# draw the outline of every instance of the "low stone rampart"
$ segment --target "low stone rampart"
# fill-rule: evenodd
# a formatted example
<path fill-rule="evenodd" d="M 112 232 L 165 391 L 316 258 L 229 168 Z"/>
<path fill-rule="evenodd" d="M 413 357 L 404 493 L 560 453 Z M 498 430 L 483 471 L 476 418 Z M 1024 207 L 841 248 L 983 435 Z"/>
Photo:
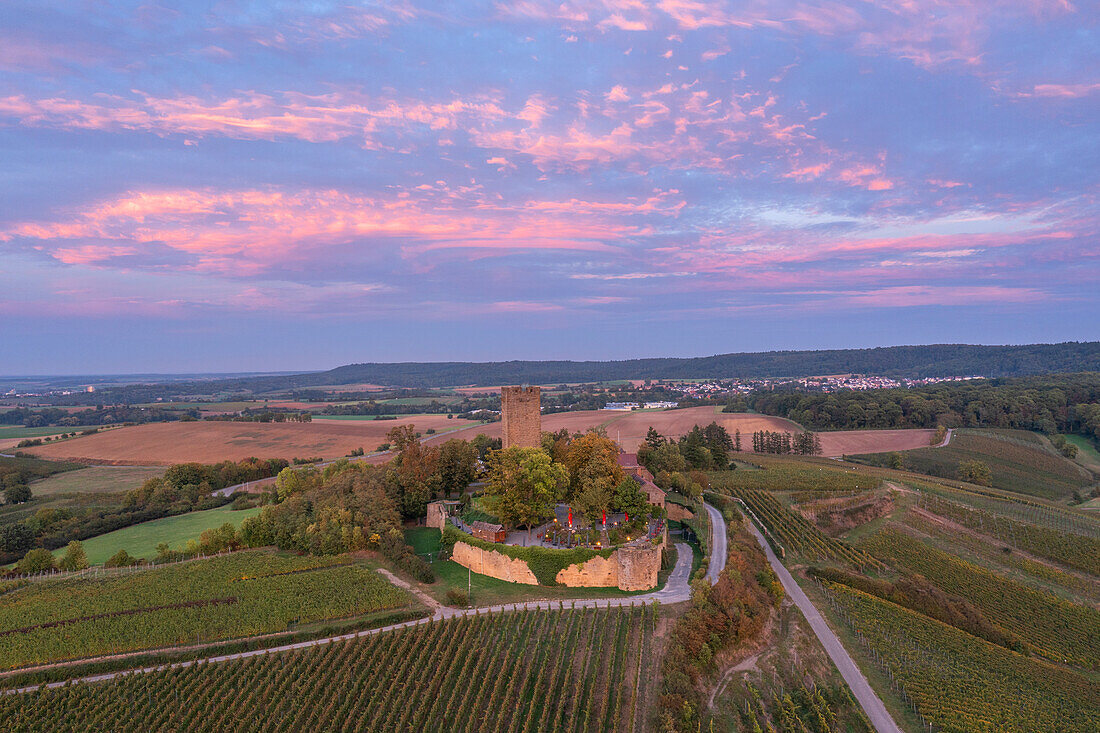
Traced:
<path fill-rule="evenodd" d="M 661 552 L 665 542 L 663 538 L 661 544 L 617 548 L 608 558 L 597 556 L 584 562 L 570 565 L 559 571 L 555 579 L 558 583 L 570 587 L 615 587 L 627 591 L 649 590 L 656 587 L 661 563 Z M 525 560 L 508 557 L 502 553 L 476 547 L 463 542 L 455 542 L 452 557 L 457 563 L 478 573 L 510 582 L 537 585 L 538 581 Z"/>

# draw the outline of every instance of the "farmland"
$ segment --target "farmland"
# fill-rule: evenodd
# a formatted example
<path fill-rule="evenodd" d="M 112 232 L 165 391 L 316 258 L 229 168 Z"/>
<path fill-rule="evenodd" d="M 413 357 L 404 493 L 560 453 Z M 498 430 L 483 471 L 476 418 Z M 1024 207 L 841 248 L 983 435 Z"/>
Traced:
<path fill-rule="evenodd" d="M 166 543 L 174 550 L 182 550 L 189 539 L 198 539 L 203 531 L 229 523 L 239 526 L 244 519 L 259 513 L 260 507 L 236 511 L 227 505 L 219 508 L 176 515 L 137 524 L 87 539 L 82 542 L 90 564 L 95 565 L 102 564 L 119 550 L 124 549 L 132 556 L 139 559 L 151 559 L 155 557 L 157 544 Z M 65 550 L 61 548 L 54 552 L 55 557 L 61 557 Z"/>
<path fill-rule="evenodd" d="M 238 731 L 354 730 L 625 731 L 644 730 L 644 715 L 652 684 L 655 608 L 629 608 L 614 610 L 545 610 L 465 617 L 315 647 L 300 651 L 123 677 L 102 684 L 80 685 L 0 699 L 0 717 L 15 724 L 12 731 L 113 729 L 118 730 L 215 730 Z"/>
<path fill-rule="evenodd" d="M 95 655 L 247 636 L 285 630 L 291 622 L 304 623 L 408 606 L 412 599 L 365 566 L 337 558 L 288 556 L 262 551 L 249 551 L 215 558 L 187 562 L 105 578 L 80 577 L 36 582 L 5 594 L 0 609 L 0 670 Z"/>
<path fill-rule="evenodd" d="M 1085 733 L 1100 729 L 1100 685 L 1083 674 L 1013 652 L 889 602 L 839 584 L 826 584 L 827 593 L 841 618 L 873 656 L 879 666 L 922 718 L 932 722 L 936 729 L 950 733 L 1064 731 L 1068 733 Z"/>
<path fill-rule="evenodd" d="M 895 566 L 921 575 L 947 592 L 967 599 L 1003 628 L 1019 635 L 1034 653 L 1055 661 L 1065 660 L 1087 669 L 1100 662 L 1096 652 L 1100 649 L 1100 613 L 1092 608 L 1072 604 L 1043 592 L 1026 587 L 932 547 L 904 533 L 888 527 L 861 542 L 860 547 Z"/>
<path fill-rule="evenodd" d="M 918 472 L 940 477 L 955 478 L 960 463 L 977 460 L 988 465 L 992 473 L 992 483 L 994 487 L 1054 500 L 1067 498 L 1075 491 L 1095 483 L 1095 479 L 1089 471 L 1074 462 L 1059 455 L 1042 443 L 1015 435 L 1021 431 L 996 432 L 980 430 L 957 430 L 949 446 L 942 448 L 925 448 L 907 452 L 903 457 L 904 464 Z M 879 453 L 855 457 L 876 465 L 889 465 L 890 456 Z"/>
<path fill-rule="evenodd" d="M 478 425 L 474 422 L 447 418 L 445 414 L 381 421 L 321 421 L 306 423 L 209 422 L 205 421 L 158 423 L 133 426 L 50 445 L 33 448 L 28 451 L 37 456 L 106 465 L 167 465 L 184 462 L 210 463 L 225 460 L 237 461 L 253 456 L 284 458 L 307 457 L 339 458 L 361 447 L 369 451 L 384 441 L 387 432 L 397 426 L 411 424 L 420 430 L 453 428 Z"/>
<path fill-rule="evenodd" d="M 59 495 L 83 493 L 104 494 L 119 493 L 140 487 L 147 479 L 162 475 L 163 470 L 152 467 L 114 467 L 92 466 L 69 472 L 60 473 L 30 484 L 35 497 L 46 497 Z"/>

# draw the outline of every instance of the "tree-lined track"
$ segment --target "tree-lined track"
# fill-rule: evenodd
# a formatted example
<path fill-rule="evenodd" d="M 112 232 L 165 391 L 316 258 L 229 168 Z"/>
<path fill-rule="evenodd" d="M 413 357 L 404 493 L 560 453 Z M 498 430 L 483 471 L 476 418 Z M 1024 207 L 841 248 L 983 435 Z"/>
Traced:
<path fill-rule="evenodd" d="M 652 639 L 657 607 L 637 605 L 610 609 L 549 609 L 463 616 L 404 628 L 394 632 L 347 639 L 277 655 L 258 655 L 217 664 L 199 664 L 116 678 L 102 685 L 80 684 L 0 698 L 0 716 L 12 731 L 124 730 L 217 730 L 240 731 L 354 730 L 605 731 L 632 731 L 649 694 Z"/>

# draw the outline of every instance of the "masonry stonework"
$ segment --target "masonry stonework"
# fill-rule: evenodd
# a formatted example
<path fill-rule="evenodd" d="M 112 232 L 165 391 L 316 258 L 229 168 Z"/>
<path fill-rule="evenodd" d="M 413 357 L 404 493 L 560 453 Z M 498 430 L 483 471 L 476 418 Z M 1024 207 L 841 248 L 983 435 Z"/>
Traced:
<path fill-rule="evenodd" d="M 532 585 L 539 585 L 537 579 L 524 560 L 510 558 L 504 554 L 472 546 L 463 542 L 456 542 L 453 548 L 452 559 L 460 565 L 468 568 L 474 572 L 507 581 Z"/>
<path fill-rule="evenodd" d="M 502 444 L 505 449 L 513 446 L 526 447 L 539 447 L 541 443 L 540 387 L 536 386 L 521 387 L 517 386 L 502 387 Z"/>

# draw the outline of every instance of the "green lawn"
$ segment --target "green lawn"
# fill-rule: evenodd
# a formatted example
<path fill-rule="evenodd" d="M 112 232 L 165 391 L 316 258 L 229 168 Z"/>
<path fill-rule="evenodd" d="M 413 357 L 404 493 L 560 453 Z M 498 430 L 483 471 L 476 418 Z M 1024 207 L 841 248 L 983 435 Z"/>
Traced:
<path fill-rule="evenodd" d="M 163 475 L 165 469 L 154 467 L 124 467 L 95 466 L 58 474 L 29 484 L 34 497 L 45 497 L 64 494 L 87 493 L 118 493 L 138 488 L 148 479 Z"/>
<path fill-rule="evenodd" d="M 178 515 L 138 524 L 85 540 L 83 544 L 90 564 L 102 564 L 120 549 L 125 549 L 132 557 L 150 559 L 156 555 L 156 546 L 164 541 L 173 549 L 182 549 L 188 540 L 197 539 L 204 530 L 217 527 L 227 522 L 239 526 L 243 520 L 260 512 L 260 507 L 232 512 L 229 504 L 215 509 Z M 53 553 L 59 557 L 65 552 L 63 547 Z"/>
<path fill-rule="evenodd" d="M 1089 439 L 1080 435 L 1066 434 L 1066 441 L 1078 447 L 1078 453 L 1076 459 L 1078 462 L 1095 471 L 1100 471 L 1100 453 Z"/>

